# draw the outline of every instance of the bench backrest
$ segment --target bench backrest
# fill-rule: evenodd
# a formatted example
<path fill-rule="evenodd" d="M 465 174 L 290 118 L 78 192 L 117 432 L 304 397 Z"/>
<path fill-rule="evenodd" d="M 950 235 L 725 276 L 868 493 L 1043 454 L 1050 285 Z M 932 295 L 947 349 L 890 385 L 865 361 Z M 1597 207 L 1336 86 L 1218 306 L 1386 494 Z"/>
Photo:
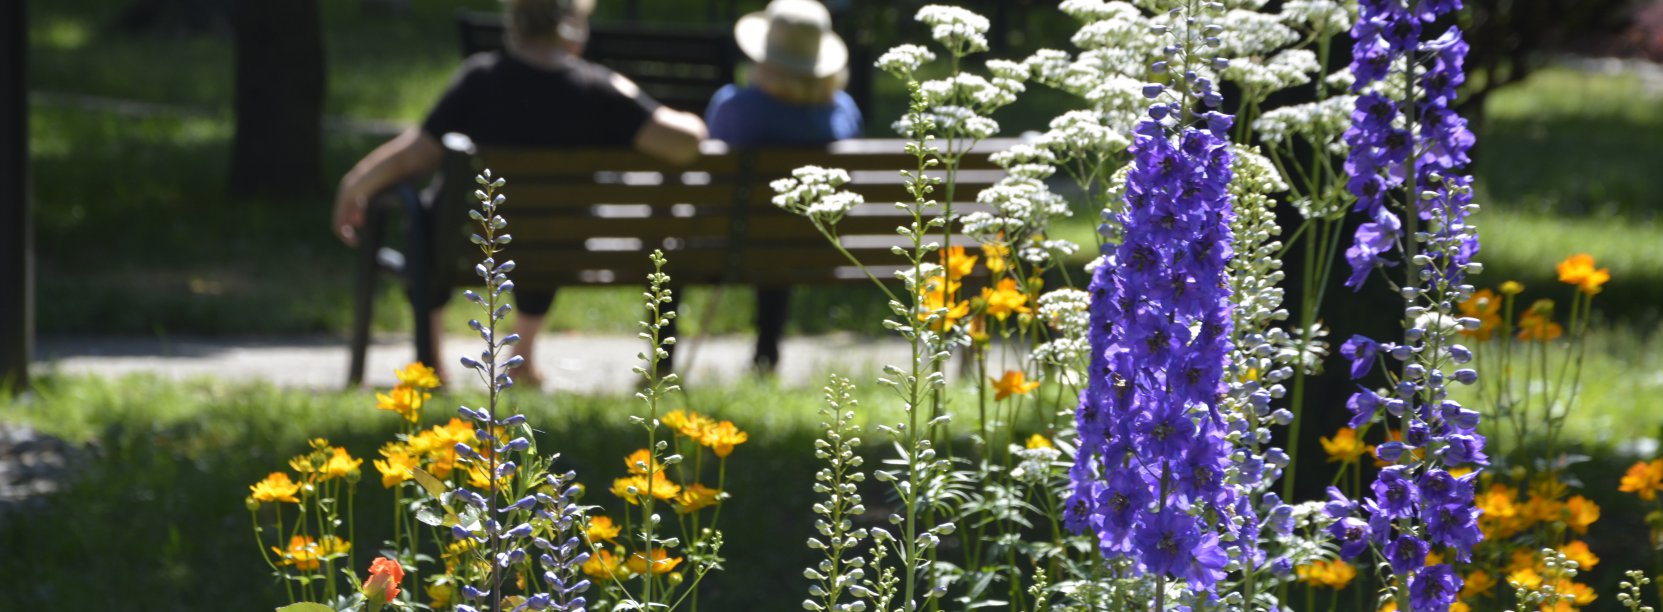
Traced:
<path fill-rule="evenodd" d="M 702 25 L 669 27 L 634 24 L 592 23 L 584 54 L 585 58 L 605 66 L 632 79 L 652 98 L 672 108 L 702 115 L 713 94 L 723 86 L 733 82 L 740 55 L 732 37 L 732 29 Z M 463 56 L 502 49 L 505 29 L 500 13 L 462 10 L 456 16 Z"/>
<path fill-rule="evenodd" d="M 686 283 L 809 284 L 865 279 L 807 220 L 774 207 L 769 183 L 806 164 L 848 169 L 853 180 L 847 188 L 863 195 L 867 203 L 854 210 L 837 228 L 841 245 L 887 280 L 902 261 L 889 248 L 906 242 L 894 229 L 911 218 L 893 203 L 912 200 L 898 172 L 917 163 L 903 152 L 904 140 L 864 139 L 839 142 L 824 148 L 730 151 L 720 142 L 706 142 L 704 157 L 689 166 L 675 167 L 630 150 L 495 149 L 453 155 L 439 202 L 440 274 L 452 285 L 478 284 L 471 271 L 478 254 L 466 239 L 474 230 L 464 218 L 474 186 L 470 177 L 484 167 L 507 179 L 505 213 L 514 239 L 507 253 L 517 262 L 516 282 L 525 286 L 562 286 L 584 284 L 640 284 L 650 270 L 647 252 L 665 249 L 673 278 Z M 963 156 L 954 197 L 955 215 L 987 208 L 973 202 L 977 193 L 1003 176 L 987 155 L 1007 147 L 1014 141 L 987 141 Z"/>

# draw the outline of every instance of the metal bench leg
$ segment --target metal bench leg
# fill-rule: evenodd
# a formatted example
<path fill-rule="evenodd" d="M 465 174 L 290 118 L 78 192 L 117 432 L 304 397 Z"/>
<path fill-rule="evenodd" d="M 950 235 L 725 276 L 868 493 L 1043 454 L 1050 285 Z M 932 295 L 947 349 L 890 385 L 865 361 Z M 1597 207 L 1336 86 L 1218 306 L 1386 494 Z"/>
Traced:
<path fill-rule="evenodd" d="M 384 241 L 384 232 L 387 219 L 387 211 L 384 207 L 372 206 L 366 211 L 366 224 L 361 228 L 354 294 L 354 314 L 350 342 L 350 360 L 347 387 L 352 388 L 362 384 L 364 375 L 373 319 L 374 301 L 379 270 L 378 253 Z"/>

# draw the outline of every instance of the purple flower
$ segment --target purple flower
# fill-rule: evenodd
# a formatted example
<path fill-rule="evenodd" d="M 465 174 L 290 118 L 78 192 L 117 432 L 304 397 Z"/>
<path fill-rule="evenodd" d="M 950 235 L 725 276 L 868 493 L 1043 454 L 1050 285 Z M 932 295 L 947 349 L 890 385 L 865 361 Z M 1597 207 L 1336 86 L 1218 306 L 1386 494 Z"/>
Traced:
<path fill-rule="evenodd" d="M 1447 610 L 1454 601 L 1464 582 L 1455 574 L 1451 567 L 1445 564 L 1439 564 L 1424 568 L 1410 577 L 1409 586 L 1412 608 L 1416 610 Z"/>
<path fill-rule="evenodd" d="M 1353 394 L 1347 403 L 1347 407 L 1353 415 L 1347 425 L 1354 429 L 1359 429 L 1365 424 L 1373 419 L 1383 399 L 1371 389 L 1359 389 L 1359 391 Z"/>
<path fill-rule="evenodd" d="M 1340 555 L 1346 559 L 1354 559 L 1368 548 L 1373 533 L 1370 524 L 1357 518 L 1348 516 L 1337 521 L 1329 526 L 1328 531 L 1335 541 L 1340 544 Z"/>
<path fill-rule="evenodd" d="M 1405 575 L 1424 566 L 1429 547 L 1426 542 L 1410 534 L 1401 534 L 1386 546 L 1385 554 L 1394 574 Z"/>
<path fill-rule="evenodd" d="M 1353 335 L 1340 348 L 1341 355 L 1351 361 L 1350 373 L 1352 379 L 1362 379 L 1372 368 L 1375 361 L 1378 344 L 1372 340 L 1362 335 Z"/>
<path fill-rule="evenodd" d="M 1394 465 L 1381 470 L 1371 488 L 1375 495 L 1374 500 L 1385 514 L 1392 519 L 1412 517 L 1420 497 L 1415 483 L 1407 478 L 1408 466 Z"/>

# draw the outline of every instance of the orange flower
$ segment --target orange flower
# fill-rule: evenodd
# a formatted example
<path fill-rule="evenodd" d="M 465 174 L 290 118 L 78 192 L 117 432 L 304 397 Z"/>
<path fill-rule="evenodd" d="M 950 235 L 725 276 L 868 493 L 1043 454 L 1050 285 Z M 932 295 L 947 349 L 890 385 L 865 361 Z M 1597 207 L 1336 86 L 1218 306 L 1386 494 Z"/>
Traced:
<path fill-rule="evenodd" d="M 731 421 L 722 421 L 714 426 L 706 429 L 700 439 L 700 443 L 711 448 L 717 457 L 725 459 L 733 451 L 734 447 L 748 441 L 748 433 L 738 429 Z"/>
<path fill-rule="evenodd" d="M 296 495 L 300 489 L 300 485 L 294 483 L 286 473 L 280 472 L 274 472 L 269 474 L 267 478 L 250 486 L 253 499 L 260 502 L 277 502 L 300 503 Z"/>
<path fill-rule="evenodd" d="M 608 516 L 596 516 L 592 518 L 584 531 L 592 545 L 604 541 L 612 541 L 619 535 L 620 529 Z"/>
<path fill-rule="evenodd" d="M 1028 295 L 1019 288 L 1016 279 L 1006 278 L 999 281 L 997 288 L 982 288 L 981 297 L 986 305 L 986 312 L 1001 321 L 1005 321 L 1011 314 L 1028 314 L 1030 310 L 1027 305 Z"/>
<path fill-rule="evenodd" d="M 308 536 L 296 535 L 291 537 L 287 550 L 276 547 L 270 547 L 280 557 L 279 566 L 291 566 L 303 571 L 317 570 L 320 566 L 320 561 L 326 558 L 331 558 L 347 554 L 351 549 L 351 543 L 333 536 L 326 536 L 319 542 Z"/>
<path fill-rule="evenodd" d="M 1358 437 L 1356 430 L 1348 427 L 1341 427 L 1332 438 L 1326 437 L 1319 438 L 1319 442 L 1328 456 L 1328 462 L 1340 462 L 1349 463 L 1357 461 L 1367 448 Z"/>
<path fill-rule="evenodd" d="M 1002 274 L 1008 267 L 1007 259 L 1011 252 L 1011 248 L 1007 245 L 999 243 L 986 243 L 981 248 L 985 265 L 990 272 L 995 275 Z"/>
<path fill-rule="evenodd" d="M 663 467 L 653 456 L 651 450 L 642 448 L 625 457 L 625 464 L 630 474 L 642 475 L 662 471 Z"/>
<path fill-rule="evenodd" d="M 1600 558 L 1592 552 L 1584 541 L 1575 540 L 1557 549 L 1568 559 L 1577 562 L 1579 570 L 1585 571 L 1593 568 L 1599 563 Z"/>
<path fill-rule="evenodd" d="M 628 571 L 617 557 L 611 551 L 602 549 L 597 551 L 583 564 L 582 569 L 586 575 L 597 580 L 607 580 L 627 578 L 629 576 Z"/>
<path fill-rule="evenodd" d="M 973 255 L 966 255 L 965 250 L 962 246 L 955 246 L 948 249 L 942 249 L 939 253 L 942 265 L 949 281 L 956 281 L 971 274 L 978 258 Z"/>
<path fill-rule="evenodd" d="M 397 413 L 411 423 L 419 422 L 421 409 L 426 400 L 431 399 L 431 394 L 418 388 L 400 385 L 395 387 L 387 394 L 376 394 L 377 409 L 391 411 Z"/>
<path fill-rule="evenodd" d="M 1516 337 L 1521 340 L 1532 340 L 1544 342 L 1555 340 L 1563 335 L 1563 329 L 1561 325 L 1552 321 L 1548 316 L 1537 314 L 1534 308 L 1522 315 L 1519 324 L 1519 331 Z"/>
<path fill-rule="evenodd" d="M 681 487 L 672 482 L 661 472 L 653 474 L 651 482 L 644 476 L 638 475 L 615 479 L 611 492 L 633 505 L 639 505 L 644 498 L 650 494 L 653 498 L 663 501 L 669 501 L 676 497 L 681 491 Z"/>
<path fill-rule="evenodd" d="M 1570 529 L 1579 534 L 1586 534 L 1589 526 L 1598 520 L 1600 516 L 1600 507 L 1592 501 L 1580 496 L 1573 496 L 1564 503 L 1566 514 L 1565 522 Z"/>
<path fill-rule="evenodd" d="M 665 548 L 656 548 L 651 551 L 650 557 L 651 571 L 653 575 L 661 575 L 671 572 L 684 559 L 680 557 L 669 559 Z M 648 558 L 639 553 L 634 553 L 628 559 L 626 564 L 629 569 L 636 574 L 643 574 L 647 572 L 649 562 Z"/>
<path fill-rule="evenodd" d="M 1635 493 L 1642 501 L 1651 501 L 1655 499 L 1657 492 L 1663 491 L 1663 458 L 1649 462 L 1640 461 L 1630 467 L 1620 481 L 1619 491 L 1624 492 Z"/>
<path fill-rule="evenodd" d="M 1497 584 L 1494 578 L 1484 570 L 1476 570 L 1466 576 L 1459 595 L 1464 599 L 1470 599 L 1480 597 L 1487 597 Z"/>
<path fill-rule="evenodd" d="M 1577 286 L 1578 290 L 1588 295 L 1596 295 L 1602 290 L 1602 286 L 1610 280 L 1610 273 L 1608 268 L 1595 269 L 1594 257 L 1586 253 L 1578 253 L 1557 264 L 1556 268 L 1560 282 Z"/>
<path fill-rule="evenodd" d="M 1479 328 L 1470 330 L 1464 328 L 1460 330 L 1461 334 L 1483 341 L 1489 340 L 1501 322 L 1500 311 L 1502 300 L 1489 289 L 1480 289 L 1466 300 L 1459 304 L 1459 308 L 1463 315 L 1474 318 L 1480 321 Z"/>
<path fill-rule="evenodd" d="M 707 487 L 701 484 L 695 483 L 684 488 L 680 494 L 675 498 L 673 506 L 676 512 L 680 514 L 688 514 L 716 504 L 721 491 Z"/>
<path fill-rule="evenodd" d="M 404 578 L 404 571 L 400 564 L 385 557 L 379 557 L 372 561 L 369 571 L 369 578 L 363 583 L 363 593 L 371 602 L 391 602 L 396 598 L 399 592 L 399 585 Z"/>
<path fill-rule="evenodd" d="M 1007 370 L 1000 379 L 990 379 L 996 391 L 995 401 L 1001 401 L 1012 395 L 1025 395 L 1040 386 L 1039 381 L 1025 381 L 1025 374 L 1020 370 Z"/>
<path fill-rule="evenodd" d="M 401 386 L 405 386 L 429 390 L 439 387 L 441 383 L 435 370 L 419 362 L 413 362 L 394 372 Z"/>
<path fill-rule="evenodd" d="M 957 322 L 969 314 L 969 301 L 960 299 L 956 296 L 960 285 L 957 281 L 943 281 L 939 278 L 932 278 L 926 282 L 920 293 L 917 317 L 920 322 L 928 320 L 930 316 L 938 311 L 945 311 L 939 320 L 942 330 L 951 329 Z"/>

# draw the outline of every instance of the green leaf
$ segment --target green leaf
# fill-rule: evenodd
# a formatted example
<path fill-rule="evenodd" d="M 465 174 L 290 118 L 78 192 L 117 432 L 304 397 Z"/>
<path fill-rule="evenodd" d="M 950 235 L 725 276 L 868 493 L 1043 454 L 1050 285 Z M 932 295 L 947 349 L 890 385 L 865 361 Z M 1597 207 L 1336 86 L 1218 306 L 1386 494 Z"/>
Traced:
<path fill-rule="evenodd" d="M 446 491 L 445 485 L 438 479 L 424 470 L 418 467 L 412 467 L 411 471 L 415 480 L 431 495 L 436 498 L 442 497 Z"/>
<path fill-rule="evenodd" d="M 421 507 L 415 515 L 416 519 L 422 523 L 435 527 L 443 525 L 445 521 L 445 517 L 438 511 L 431 507 Z"/>
<path fill-rule="evenodd" d="M 276 609 L 276 612 L 336 612 L 334 609 L 323 604 L 310 602 L 301 602 L 292 604 Z"/>

